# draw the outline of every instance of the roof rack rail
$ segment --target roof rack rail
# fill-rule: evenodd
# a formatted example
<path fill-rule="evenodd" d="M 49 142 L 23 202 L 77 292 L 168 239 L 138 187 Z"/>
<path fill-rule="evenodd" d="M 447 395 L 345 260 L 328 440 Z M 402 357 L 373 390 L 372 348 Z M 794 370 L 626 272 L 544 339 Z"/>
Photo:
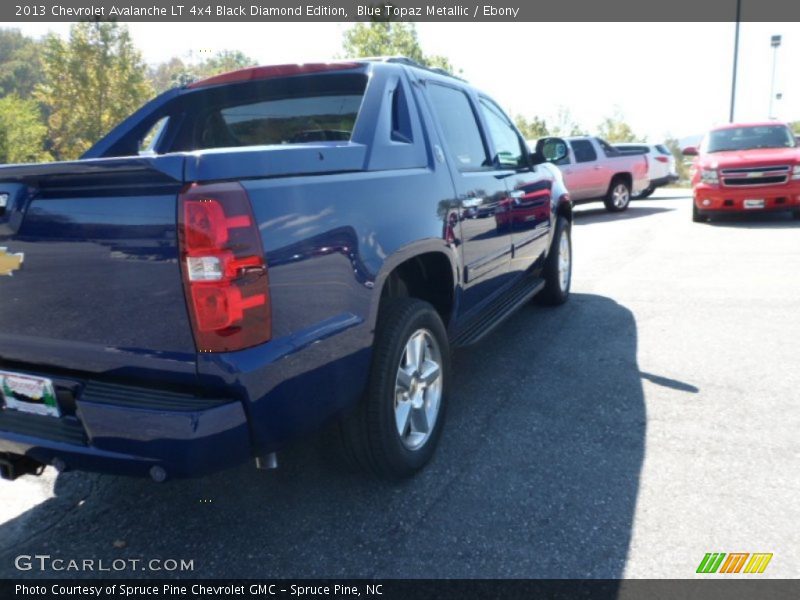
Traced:
<path fill-rule="evenodd" d="M 362 57 L 354 60 L 360 60 L 374 62 L 382 62 L 406 65 L 424 70 L 463 81 L 467 81 L 466 80 L 440 67 L 429 67 L 422 64 L 417 61 L 405 56 L 377 56 L 373 57 Z"/>

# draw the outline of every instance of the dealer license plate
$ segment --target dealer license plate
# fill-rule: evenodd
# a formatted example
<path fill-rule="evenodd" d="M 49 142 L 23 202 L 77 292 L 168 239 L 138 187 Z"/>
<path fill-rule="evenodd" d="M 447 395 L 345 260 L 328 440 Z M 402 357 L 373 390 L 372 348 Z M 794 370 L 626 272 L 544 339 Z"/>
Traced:
<path fill-rule="evenodd" d="M 743 205 L 745 209 L 763 209 L 765 205 L 765 199 L 745 199 Z"/>
<path fill-rule="evenodd" d="M 51 380 L 47 378 L 18 374 L 0 371 L 0 398 L 4 403 L 6 408 L 23 412 L 48 416 L 59 417 L 60 413 L 53 384 Z"/>

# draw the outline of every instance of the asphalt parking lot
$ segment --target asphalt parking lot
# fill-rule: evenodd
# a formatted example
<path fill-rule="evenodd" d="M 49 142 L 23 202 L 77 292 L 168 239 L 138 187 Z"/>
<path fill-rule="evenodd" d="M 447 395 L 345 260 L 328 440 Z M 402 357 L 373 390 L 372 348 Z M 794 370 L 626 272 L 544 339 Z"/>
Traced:
<path fill-rule="evenodd" d="M 573 295 L 568 305 L 553 309 L 530 306 L 514 316 L 492 336 L 455 356 L 456 381 L 445 432 L 434 463 L 415 479 L 399 484 L 376 483 L 340 469 L 319 442 L 304 443 L 284 454 L 278 472 L 259 472 L 249 465 L 198 480 L 156 484 L 142 480 L 48 470 L 43 477 L 0 483 L 0 577 L 56 576 L 60 573 L 18 572 L 13 559 L 20 554 L 44 554 L 67 559 L 193 559 L 196 577 L 597 577 L 690 578 L 706 552 L 766 552 L 775 554 L 762 578 L 800 576 L 800 502 L 800 368 L 800 222 L 782 214 L 731 218 L 707 224 L 692 224 L 687 190 L 659 190 L 651 200 L 635 201 L 627 212 L 612 216 L 597 203 L 578 207 L 575 222 Z"/>

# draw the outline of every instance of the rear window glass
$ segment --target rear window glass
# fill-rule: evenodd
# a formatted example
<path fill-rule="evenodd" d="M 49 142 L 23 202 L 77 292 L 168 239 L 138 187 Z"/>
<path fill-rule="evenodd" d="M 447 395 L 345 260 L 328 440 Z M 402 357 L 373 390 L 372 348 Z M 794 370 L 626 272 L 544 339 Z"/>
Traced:
<path fill-rule="evenodd" d="M 225 108 L 208 114 L 201 125 L 199 136 L 201 147 L 206 148 L 225 146 L 243 146 L 300 143 L 323 141 L 349 141 L 362 99 L 360 94 L 296 97 L 264 101 Z"/>
<path fill-rule="evenodd" d="M 180 130 L 176 132 L 170 151 L 196 150 L 233 147 L 349 141 L 356 123 L 366 87 L 366 77 L 361 74 L 323 74 L 294 77 L 276 78 L 199 90 L 178 99 L 172 110 L 182 112 Z"/>
<path fill-rule="evenodd" d="M 637 145 L 639 146 L 614 146 L 620 153 L 627 154 L 645 154 L 649 153 L 649 148 L 646 146 Z"/>

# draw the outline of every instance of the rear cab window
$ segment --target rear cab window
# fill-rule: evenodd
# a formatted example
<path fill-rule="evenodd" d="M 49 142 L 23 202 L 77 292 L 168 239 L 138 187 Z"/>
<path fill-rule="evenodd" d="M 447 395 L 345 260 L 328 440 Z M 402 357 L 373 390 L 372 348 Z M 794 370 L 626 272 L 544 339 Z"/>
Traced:
<path fill-rule="evenodd" d="M 253 146 L 350 141 L 367 86 L 367 77 L 363 74 L 340 74 L 336 73 L 274 78 L 202 89 L 178 97 L 170 109 L 176 126 L 169 137 L 169 143 L 160 145 L 159 152 L 192 151 L 219 148 L 232 148 Z"/>

